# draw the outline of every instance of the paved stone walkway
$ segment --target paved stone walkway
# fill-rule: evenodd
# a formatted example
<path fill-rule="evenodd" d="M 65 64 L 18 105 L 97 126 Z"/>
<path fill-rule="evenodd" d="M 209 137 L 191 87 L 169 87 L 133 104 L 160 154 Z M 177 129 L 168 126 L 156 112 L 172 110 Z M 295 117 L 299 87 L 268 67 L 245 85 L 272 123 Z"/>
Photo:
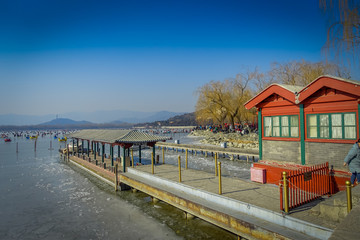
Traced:
<path fill-rule="evenodd" d="M 241 201 L 247 203 L 276 212 L 281 212 L 280 207 L 280 199 L 279 188 L 277 185 L 269 184 L 263 184 L 230 177 L 222 177 L 222 188 L 223 196 Z M 218 177 L 215 177 L 215 173 L 213 174 L 191 169 L 186 170 L 182 167 L 182 184 L 213 193 L 218 193 Z M 296 218 L 324 227 L 331 229 L 334 229 L 339 223 L 331 220 L 327 218 L 323 218 L 313 214 L 311 208 L 319 202 L 314 202 L 290 211 L 290 216 Z M 155 165 L 155 176 L 177 182 L 179 178 L 178 171 L 178 167 L 173 165 L 166 164 L 164 165 Z M 151 165 L 144 165 L 142 166 L 136 166 L 135 169 L 141 171 L 146 172 L 151 174 Z"/>

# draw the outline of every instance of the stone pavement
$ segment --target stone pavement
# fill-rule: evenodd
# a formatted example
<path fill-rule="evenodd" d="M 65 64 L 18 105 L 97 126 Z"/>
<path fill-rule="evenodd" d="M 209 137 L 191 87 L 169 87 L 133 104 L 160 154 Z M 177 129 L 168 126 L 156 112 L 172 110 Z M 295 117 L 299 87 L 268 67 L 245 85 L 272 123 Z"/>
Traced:
<path fill-rule="evenodd" d="M 359 225 L 360 217 L 360 204 L 354 204 L 354 200 L 358 200 L 360 197 L 360 186 L 358 185 L 352 189 L 353 204 L 353 208 L 347 216 L 338 225 L 332 235 L 329 239 L 332 240 L 342 239 L 343 240 L 350 240 L 359 239 L 360 235 L 360 229 Z"/>
<path fill-rule="evenodd" d="M 222 177 L 222 196 L 237 200 L 276 212 L 281 213 L 280 206 L 280 201 L 279 188 L 277 185 L 269 184 L 263 184 L 249 181 L 237 178 L 227 177 Z M 191 169 L 186 170 L 182 167 L 182 184 L 184 184 L 198 189 L 213 193 L 218 194 L 218 177 L 215 177 L 215 174 L 205 172 Z M 328 218 L 323 218 L 315 214 L 310 209 L 319 202 L 314 202 L 291 211 L 290 212 L 289 216 L 327 228 L 334 229 L 339 223 Z M 176 182 L 178 182 L 178 167 L 176 166 L 166 164 L 164 165 L 155 165 L 155 176 L 158 177 Z M 144 165 L 142 166 L 136 166 L 135 169 L 141 171 L 151 174 L 151 165 Z"/>

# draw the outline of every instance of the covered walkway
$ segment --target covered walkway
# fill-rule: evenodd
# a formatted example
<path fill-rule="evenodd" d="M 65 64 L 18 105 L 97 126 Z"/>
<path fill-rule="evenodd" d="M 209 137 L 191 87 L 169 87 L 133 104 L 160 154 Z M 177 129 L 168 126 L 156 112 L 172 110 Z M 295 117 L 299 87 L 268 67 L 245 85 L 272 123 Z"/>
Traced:
<path fill-rule="evenodd" d="M 169 137 L 153 135 L 135 130 L 127 130 L 119 129 L 115 130 L 93 129 L 87 130 L 81 130 L 77 132 L 69 134 L 65 137 L 72 139 L 72 151 L 75 156 L 75 145 L 76 147 L 76 153 L 79 158 L 80 154 L 85 157 L 84 146 L 84 142 L 87 141 L 87 157 L 90 158 L 90 153 L 93 154 L 93 159 L 96 160 L 96 156 L 101 156 L 101 164 L 104 164 L 106 156 L 105 155 L 105 146 L 107 143 L 110 147 L 110 155 L 111 167 L 115 166 L 114 165 L 114 147 L 118 145 L 118 159 L 121 163 L 123 172 L 127 171 L 126 170 L 126 166 L 130 164 L 130 160 L 128 160 L 130 155 L 130 150 L 133 146 L 137 146 L 139 151 L 139 161 L 141 164 L 141 147 L 144 146 L 152 147 L 153 151 L 153 156 L 155 156 L 155 144 L 159 141 L 165 141 L 170 139 Z M 81 153 L 79 150 L 80 141 L 81 143 Z M 101 147 L 101 155 L 100 154 L 100 145 Z M 122 152 L 122 156 L 120 159 L 121 153 Z M 121 147 L 122 151 L 120 151 Z"/>

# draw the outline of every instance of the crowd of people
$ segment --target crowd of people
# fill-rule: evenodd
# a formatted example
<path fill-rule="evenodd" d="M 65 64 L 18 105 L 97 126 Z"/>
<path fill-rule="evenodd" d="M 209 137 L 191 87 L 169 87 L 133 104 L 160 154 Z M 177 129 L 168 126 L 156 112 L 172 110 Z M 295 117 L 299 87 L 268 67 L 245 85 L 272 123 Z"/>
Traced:
<path fill-rule="evenodd" d="M 232 132 L 238 133 L 242 135 L 248 134 L 252 132 L 257 133 L 257 124 L 253 123 L 235 123 L 234 127 L 230 124 L 226 123 L 224 124 L 220 124 L 216 125 L 214 124 L 204 125 L 200 125 L 195 128 L 195 130 L 210 130 L 210 131 L 215 133 L 219 132 L 223 132 L 228 133 Z"/>

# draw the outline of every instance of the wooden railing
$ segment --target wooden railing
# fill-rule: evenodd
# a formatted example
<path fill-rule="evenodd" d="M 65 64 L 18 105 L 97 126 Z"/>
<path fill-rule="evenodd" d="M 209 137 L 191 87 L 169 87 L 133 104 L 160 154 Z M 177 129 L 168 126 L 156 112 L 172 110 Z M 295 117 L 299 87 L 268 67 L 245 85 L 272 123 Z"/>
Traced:
<path fill-rule="evenodd" d="M 288 205 L 289 203 L 289 209 L 295 208 L 305 204 L 322 197 L 324 195 L 330 195 L 332 192 L 331 182 L 328 162 L 317 165 L 302 169 L 287 172 L 287 184 L 289 196 Z M 281 177 L 280 184 L 280 209 L 284 211 L 284 204 L 285 198 L 283 195 L 284 189 L 284 181 Z"/>

